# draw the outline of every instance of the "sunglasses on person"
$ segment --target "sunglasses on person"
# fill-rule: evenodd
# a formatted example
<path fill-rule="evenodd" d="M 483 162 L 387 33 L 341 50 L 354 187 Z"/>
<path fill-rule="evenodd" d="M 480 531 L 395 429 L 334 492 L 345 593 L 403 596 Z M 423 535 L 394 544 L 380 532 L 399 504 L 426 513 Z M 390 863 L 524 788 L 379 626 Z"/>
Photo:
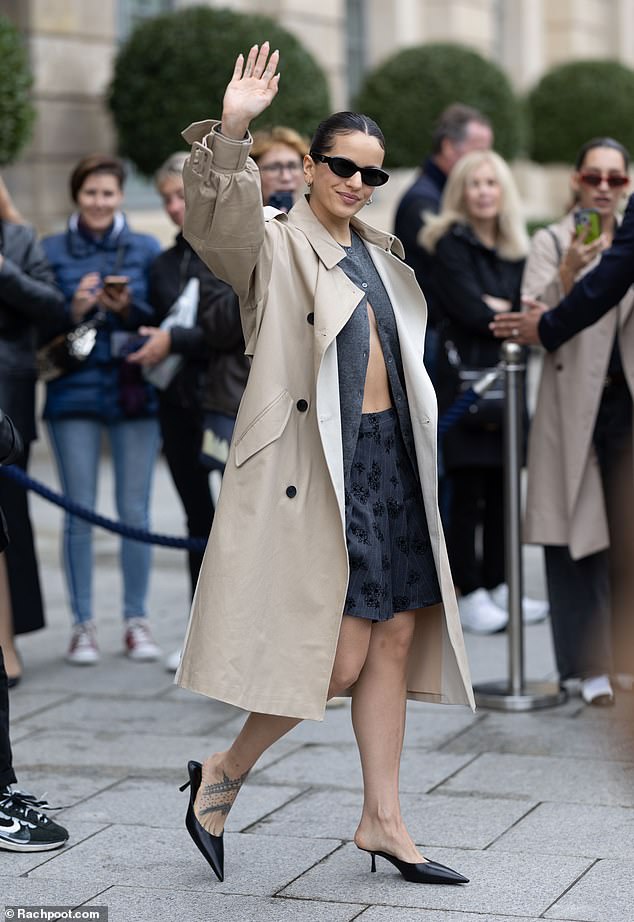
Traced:
<path fill-rule="evenodd" d="M 389 174 L 381 169 L 373 167 L 360 167 L 348 158 L 334 156 L 332 157 L 311 151 L 310 156 L 315 161 L 325 163 L 336 176 L 343 178 L 352 178 L 357 172 L 361 174 L 362 182 L 369 186 L 375 187 L 383 185 L 389 180 Z"/>
<path fill-rule="evenodd" d="M 593 172 L 580 173 L 579 180 L 586 185 L 592 187 L 599 187 L 604 180 L 611 189 L 621 188 L 625 186 L 629 183 L 629 176 L 622 174 L 609 174 Z"/>

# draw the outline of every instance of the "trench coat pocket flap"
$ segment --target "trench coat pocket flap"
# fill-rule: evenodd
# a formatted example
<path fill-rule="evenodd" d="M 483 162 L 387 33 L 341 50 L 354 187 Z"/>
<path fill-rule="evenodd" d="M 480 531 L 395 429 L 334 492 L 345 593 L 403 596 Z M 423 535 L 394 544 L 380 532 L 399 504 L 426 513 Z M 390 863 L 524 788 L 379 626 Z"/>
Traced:
<path fill-rule="evenodd" d="M 270 444 L 280 437 L 286 426 L 294 405 L 293 399 L 287 390 L 283 390 L 276 398 L 265 407 L 237 438 L 234 444 L 234 457 L 236 466 L 240 466 L 257 452 Z"/>

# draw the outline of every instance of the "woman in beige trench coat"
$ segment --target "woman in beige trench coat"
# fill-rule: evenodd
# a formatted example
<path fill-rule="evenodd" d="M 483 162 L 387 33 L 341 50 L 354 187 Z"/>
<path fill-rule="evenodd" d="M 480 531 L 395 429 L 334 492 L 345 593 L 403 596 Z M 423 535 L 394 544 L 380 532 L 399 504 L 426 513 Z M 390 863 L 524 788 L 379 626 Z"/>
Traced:
<path fill-rule="evenodd" d="M 408 879 L 433 882 L 466 882 L 464 877 L 422 858 L 407 831 L 398 806 L 398 771 L 403 740 L 406 698 L 473 705 L 467 662 L 437 506 L 435 395 L 422 363 L 426 308 L 412 271 L 398 258 L 403 252 L 398 241 L 363 224 L 354 217 L 387 176 L 381 169 L 384 153 L 380 129 L 361 115 L 363 128 L 321 129 L 323 144 L 303 160 L 310 198 L 300 200 L 288 215 L 263 212 L 256 165 L 249 158 L 249 122 L 268 106 L 277 92 L 277 57 L 265 44 L 239 59 L 225 95 L 221 122 L 197 122 L 183 134 L 194 146 L 184 173 L 186 196 L 185 236 L 214 272 L 233 286 L 240 299 L 247 354 L 253 357 L 248 384 L 240 407 L 218 506 L 194 601 L 177 682 L 185 687 L 252 711 L 231 749 L 189 766 L 191 790 L 187 827 L 219 878 L 223 875 L 222 833 L 226 816 L 246 775 L 262 752 L 303 718 L 322 719 L 326 699 L 351 688 L 353 724 L 360 751 L 364 778 L 364 806 L 355 841 L 361 849 L 387 857 Z M 338 266 L 357 238 L 390 299 L 398 339 L 437 592 L 441 604 L 390 614 L 388 621 L 344 615 L 349 578 L 344 489 L 342 418 L 349 408 L 340 403 L 340 385 L 349 368 L 338 368 L 337 338 L 364 298 L 363 285 L 356 286 Z M 380 415 L 393 404 L 379 334 L 369 302 L 364 328 L 370 339 L 364 390 L 359 390 L 359 412 Z"/>
<path fill-rule="evenodd" d="M 634 390 L 634 295 L 630 289 L 617 308 L 544 359 L 537 404 L 529 439 L 525 541 L 545 545 L 545 561 L 556 658 L 561 681 L 580 679 L 583 699 L 590 704 L 611 704 L 614 698 L 609 677 L 618 646 L 612 638 L 621 608 L 626 619 L 631 620 L 630 604 L 622 601 L 623 571 L 632 569 L 625 550 L 631 545 L 619 523 L 620 511 L 627 508 L 622 490 L 632 493 L 634 481 L 632 466 L 632 394 Z M 595 266 L 616 229 L 616 210 L 627 185 L 628 153 L 618 142 L 605 138 L 590 140 L 579 152 L 572 180 L 576 208 L 557 223 L 535 233 L 523 280 L 523 294 L 555 307 L 577 279 Z M 600 212 L 602 236 L 597 241 L 585 244 L 584 235 L 575 235 L 577 208 L 592 208 Z"/>

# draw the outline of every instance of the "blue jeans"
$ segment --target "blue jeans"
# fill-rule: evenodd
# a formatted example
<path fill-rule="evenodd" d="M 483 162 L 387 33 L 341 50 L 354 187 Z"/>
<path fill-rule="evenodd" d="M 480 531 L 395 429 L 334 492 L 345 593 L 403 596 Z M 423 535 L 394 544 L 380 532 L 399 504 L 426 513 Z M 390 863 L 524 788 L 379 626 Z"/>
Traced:
<path fill-rule="evenodd" d="M 129 420 L 106 424 L 89 418 L 49 420 L 48 428 L 64 495 L 94 511 L 96 500 L 98 470 L 103 429 L 108 432 L 114 465 L 116 506 L 120 522 L 147 530 L 149 526 L 149 503 L 152 478 L 160 442 L 159 424 L 155 418 Z M 65 515 L 63 538 L 63 560 L 72 613 L 76 624 L 92 619 L 92 525 L 74 516 Z M 121 544 L 121 562 L 123 581 L 123 618 L 146 617 L 146 602 L 152 554 L 150 545 L 123 538 Z"/>

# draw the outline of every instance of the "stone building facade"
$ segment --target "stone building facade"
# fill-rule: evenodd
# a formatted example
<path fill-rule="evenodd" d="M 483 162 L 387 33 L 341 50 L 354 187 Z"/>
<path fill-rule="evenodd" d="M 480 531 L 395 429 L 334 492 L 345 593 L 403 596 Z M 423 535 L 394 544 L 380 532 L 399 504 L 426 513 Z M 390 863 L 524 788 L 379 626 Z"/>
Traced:
<path fill-rule="evenodd" d="M 329 79 L 334 107 L 345 107 L 365 72 L 402 47 L 432 41 L 451 41 L 468 45 L 503 66 L 516 88 L 526 91 L 551 65 L 577 58 L 613 58 L 634 67 L 634 1 L 626 0 L 470 0 L 319 0 L 207 0 L 208 4 L 272 16 L 306 45 L 323 67 Z M 22 211 L 44 231 L 59 226 L 69 208 L 67 179 L 71 166 L 84 152 L 116 149 L 114 130 L 103 100 L 118 45 L 138 18 L 193 4 L 191 0 L 0 0 L 0 11 L 21 28 L 29 50 L 34 76 L 34 97 L 38 115 L 33 139 L 19 162 L 2 172 Z M 530 211 L 536 214 L 552 214 L 561 182 L 561 171 L 546 171 L 521 163 L 515 168 Z M 157 199 L 133 183 L 130 196 L 136 219 L 164 236 L 169 230 L 156 213 Z M 408 173 L 390 184 L 390 192 L 379 202 L 380 217 L 388 221 L 396 194 L 409 177 Z"/>

